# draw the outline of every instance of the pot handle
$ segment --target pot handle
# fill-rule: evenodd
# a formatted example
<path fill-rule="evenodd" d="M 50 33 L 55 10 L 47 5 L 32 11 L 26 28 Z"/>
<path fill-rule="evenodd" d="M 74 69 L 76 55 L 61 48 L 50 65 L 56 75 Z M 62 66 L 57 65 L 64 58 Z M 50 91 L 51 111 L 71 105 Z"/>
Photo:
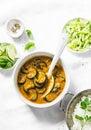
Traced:
<path fill-rule="evenodd" d="M 66 93 L 64 97 L 59 104 L 59 106 L 60 110 L 64 112 L 65 114 L 67 106 L 69 102 L 74 95 L 73 93 L 69 92 L 67 93 Z"/>

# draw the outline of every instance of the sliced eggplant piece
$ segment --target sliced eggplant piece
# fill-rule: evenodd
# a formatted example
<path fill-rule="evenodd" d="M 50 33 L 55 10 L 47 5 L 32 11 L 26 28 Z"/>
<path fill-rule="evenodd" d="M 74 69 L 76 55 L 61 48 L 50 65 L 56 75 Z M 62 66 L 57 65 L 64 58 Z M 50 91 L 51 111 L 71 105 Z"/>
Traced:
<path fill-rule="evenodd" d="M 29 99 L 29 100 L 34 101 L 36 101 L 38 97 L 38 94 L 36 90 L 34 89 L 30 89 L 28 93 Z"/>
<path fill-rule="evenodd" d="M 18 76 L 18 84 L 24 84 L 26 80 L 26 75 L 22 73 L 19 73 Z"/>
<path fill-rule="evenodd" d="M 41 69 L 48 67 L 47 66 L 46 62 L 45 62 L 41 60 L 41 61 L 38 62 L 39 65 Z"/>
<path fill-rule="evenodd" d="M 35 86 L 39 88 L 43 87 L 40 85 L 42 84 L 38 84 L 36 79 L 35 77 L 34 82 Z"/>
<path fill-rule="evenodd" d="M 56 83 L 54 86 L 54 87 L 52 91 L 54 93 L 58 95 L 60 93 L 61 87 L 60 83 Z"/>
<path fill-rule="evenodd" d="M 48 73 L 48 69 L 47 64 L 45 61 L 41 60 L 39 63 L 40 67 L 41 70 L 46 73 L 47 71 Z"/>
<path fill-rule="evenodd" d="M 41 59 L 39 58 L 35 58 L 34 61 L 34 65 L 37 69 L 41 69 L 39 64 L 37 63 L 41 61 Z"/>
<path fill-rule="evenodd" d="M 46 90 L 46 87 L 42 87 L 44 88 L 36 88 L 36 90 L 39 94 L 43 94 Z"/>
<path fill-rule="evenodd" d="M 29 89 L 34 88 L 34 84 L 32 80 L 27 79 L 23 87 L 24 91 L 27 92 L 28 92 Z"/>
<path fill-rule="evenodd" d="M 38 88 L 42 88 L 44 84 L 44 83 L 41 84 L 37 82 L 37 79 L 35 77 L 34 82 L 35 86 Z"/>
<path fill-rule="evenodd" d="M 24 64 L 24 68 L 28 70 L 31 66 L 30 61 L 28 61 Z"/>
<path fill-rule="evenodd" d="M 58 96 L 56 94 L 51 92 L 52 93 L 49 93 L 46 97 L 42 98 L 47 102 L 51 102 Z"/>
<path fill-rule="evenodd" d="M 44 70 L 42 69 L 47 67 L 47 65 L 45 61 L 43 61 L 42 57 L 41 59 L 36 59 L 34 60 L 34 64 L 37 68 L 38 69 Z"/>
<path fill-rule="evenodd" d="M 29 70 L 27 69 L 23 66 L 22 65 L 21 72 L 26 74 L 30 72 L 27 71 Z"/>
<path fill-rule="evenodd" d="M 38 73 L 36 79 L 37 83 L 42 84 L 46 81 L 46 74 L 42 71 L 38 71 Z"/>
<path fill-rule="evenodd" d="M 31 79 L 35 77 L 37 73 L 36 69 L 32 67 L 30 68 L 29 69 L 29 73 L 27 75 L 28 78 Z"/>

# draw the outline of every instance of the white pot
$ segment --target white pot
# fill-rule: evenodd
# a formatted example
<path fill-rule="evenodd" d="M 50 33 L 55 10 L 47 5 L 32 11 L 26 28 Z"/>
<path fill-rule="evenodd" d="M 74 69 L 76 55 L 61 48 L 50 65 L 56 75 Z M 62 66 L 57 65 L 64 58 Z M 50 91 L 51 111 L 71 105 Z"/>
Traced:
<path fill-rule="evenodd" d="M 46 56 L 53 57 L 53 54 L 46 52 L 36 52 L 34 53 L 28 54 L 28 55 L 21 59 L 21 60 L 17 65 L 17 66 L 14 71 L 13 81 L 14 83 L 15 88 L 19 96 L 24 102 L 30 106 L 38 108 L 44 108 L 52 106 L 56 104 L 63 99 L 64 95 L 67 93 L 69 86 L 70 81 L 70 77 L 68 71 L 68 70 L 61 60 L 60 58 L 60 61 L 62 66 L 65 72 L 66 78 L 66 83 L 64 88 L 62 92 L 56 99 L 49 103 L 41 104 L 34 103 L 28 100 L 23 96 L 18 88 L 17 79 L 19 71 L 23 64 L 28 60 L 36 56 Z"/>

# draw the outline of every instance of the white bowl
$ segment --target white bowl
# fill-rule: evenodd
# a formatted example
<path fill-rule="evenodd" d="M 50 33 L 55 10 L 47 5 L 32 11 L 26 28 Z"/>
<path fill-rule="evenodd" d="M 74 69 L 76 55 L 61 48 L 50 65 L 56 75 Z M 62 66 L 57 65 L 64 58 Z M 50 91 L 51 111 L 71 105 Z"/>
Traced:
<path fill-rule="evenodd" d="M 22 22 L 20 20 L 16 19 L 12 19 L 8 20 L 8 22 L 6 24 L 6 28 L 7 32 L 11 37 L 16 38 L 20 37 L 23 33 L 24 31 L 24 26 Z M 17 32 L 14 32 L 16 28 L 15 24 L 16 25 L 19 25 L 19 28 L 15 31 Z"/>
<path fill-rule="evenodd" d="M 89 52 L 91 50 L 91 46 L 90 46 L 85 50 L 81 51 L 77 51 L 73 50 L 67 46 L 66 45 L 66 49 L 70 52 L 77 54 L 83 54 Z M 78 18 L 74 18 L 70 20 L 64 25 L 64 26 L 62 30 L 63 33 L 64 31 L 64 29 L 67 24 L 71 21 L 76 19 Z M 90 20 L 83 18 L 77 17 L 84 21 L 90 21 Z"/>
<path fill-rule="evenodd" d="M 66 78 L 66 82 L 63 92 L 53 101 L 49 103 L 41 104 L 34 103 L 26 99 L 21 93 L 18 88 L 17 81 L 18 73 L 23 64 L 28 60 L 36 56 L 46 56 L 53 57 L 53 54 L 46 52 L 36 52 L 31 54 L 30 54 L 21 59 L 21 61 L 20 61 L 15 69 L 13 79 L 14 85 L 17 92 L 17 93 L 22 100 L 27 104 L 30 106 L 38 108 L 44 108 L 52 106 L 56 104 L 60 101 L 61 101 L 64 96 L 67 92 L 69 87 L 70 79 L 70 75 L 69 77 L 68 71 L 64 64 L 62 62 L 60 58 L 60 61 L 62 66 L 65 72 Z"/>

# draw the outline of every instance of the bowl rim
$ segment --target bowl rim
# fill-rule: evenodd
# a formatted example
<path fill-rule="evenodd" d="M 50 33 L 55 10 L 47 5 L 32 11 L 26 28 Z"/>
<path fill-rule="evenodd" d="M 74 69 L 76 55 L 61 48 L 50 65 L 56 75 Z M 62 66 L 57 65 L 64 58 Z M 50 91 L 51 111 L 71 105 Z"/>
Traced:
<path fill-rule="evenodd" d="M 85 89 L 81 91 L 74 95 L 70 101 L 69 102 L 66 109 L 65 118 L 67 126 L 69 129 L 70 130 L 70 129 L 67 118 L 68 114 L 68 110 L 71 104 L 78 96 L 79 95 L 85 92 L 90 91 L 91 91 L 91 89 Z"/>
<path fill-rule="evenodd" d="M 61 101 L 64 96 L 67 92 L 70 84 L 70 75 L 69 77 L 68 73 L 69 75 L 68 70 L 65 66 L 61 59 L 60 60 L 66 76 L 66 81 L 64 89 L 62 92 L 56 99 L 49 103 L 41 104 L 34 103 L 27 100 L 20 92 L 17 85 L 17 76 L 19 71 L 21 67 L 27 60 L 37 56 L 48 56 L 53 57 L 53 54 L 48 52 L 40 51 L 42 52 L 37 52 L 31 53 L 22 58 L 18 63 L 14 71 L 13 76 L 14 86 L 16 90 L 18 95 L 23 101 L 24 102 L 30 106 L 37 108 L 46 108 L 52 106 L 56 104 L 60 101 Z"/>

